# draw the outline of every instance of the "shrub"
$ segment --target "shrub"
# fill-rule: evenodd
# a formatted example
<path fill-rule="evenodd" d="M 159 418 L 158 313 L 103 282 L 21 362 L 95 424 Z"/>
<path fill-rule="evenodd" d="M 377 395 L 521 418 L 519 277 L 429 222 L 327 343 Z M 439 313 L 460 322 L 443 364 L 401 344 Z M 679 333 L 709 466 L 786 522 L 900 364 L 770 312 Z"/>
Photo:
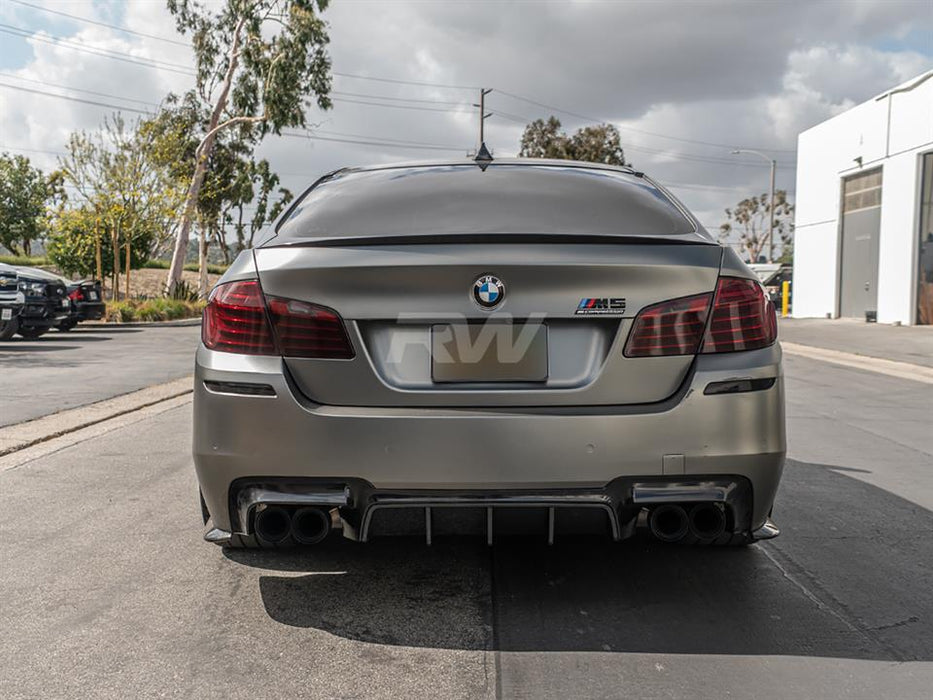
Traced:
<path fill-rule="evenodd" d="M 3 255 L 0 255 L 0 263 L 17 266 L 32 267 L 48 266 L 49 262 L 48 258 L 41 256 Z"/>
<path fill-rule="evenodd" d="M 146 262 L 142 267 L 152 269 L 161 269 L 168 270 L 171 264 L 169 260 L 157 259 L 153 259 Z M 225 273 L 229 266 L 218 264 L 211 264 L 209 263 L 207 267 L 209 273 L 221 275 Z M 199 267 L 198 263 L 187 263 L 183 267 L 184 271 L 199 272 Z"/>
<path fill-rule="evenodd" d="M 137 321 L 150 322 L 173 320 L 199 317 L 204 307 L 204 303 L 197 301 L 189 301 L 166 298 L 143 300 L 132 300 L 107 303 L 106 320 L 112 322 L 121 322 L 125 323 Z"/>

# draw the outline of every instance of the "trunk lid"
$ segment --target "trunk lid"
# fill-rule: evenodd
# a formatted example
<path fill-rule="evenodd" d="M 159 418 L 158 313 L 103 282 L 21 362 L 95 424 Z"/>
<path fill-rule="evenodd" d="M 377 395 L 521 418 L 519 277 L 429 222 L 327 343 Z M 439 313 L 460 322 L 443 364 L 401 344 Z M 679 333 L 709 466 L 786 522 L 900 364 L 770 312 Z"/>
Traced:
<path fill-rule="evenodd" d="M 300 390 L 311 400 L 328 405 L 365 406 L 574 406 L 640 404 L 661 401 L 675 393 L 689 370 L 694 356 L 627 358 L 621 352 L 635 316 L 645 305 L 715 290 L 723 249 L 711 244 L 537 244 L 505 243 L 336 246 L 287 246 L 255 249 L 255 261 L 264 294 L 325 305 L 341 315 L 357 354 L 353 360 L 284 358 L 285 365 Z M 432 356 L 432 334 L 449 333 L 475 344 L 477 332 L 459 334 L 458 329 L 488 321 L 498 324 L 540 324 L 546 328 L 546 377 L 540 376 L 540 362 L 524 382 L 505 372 L 498 381 L 472 380 L 470 372 L 454 381 L 436 381 Z M 496 276 L 506 287 L 502 302 L 492 310 L 482 309 L 473 296 L 473 284 L 484 275 Z M 505 336 L 522 340 L 514 328 Z M 492 331 L 492 344 L 500 342 L 500 334 Z"/>

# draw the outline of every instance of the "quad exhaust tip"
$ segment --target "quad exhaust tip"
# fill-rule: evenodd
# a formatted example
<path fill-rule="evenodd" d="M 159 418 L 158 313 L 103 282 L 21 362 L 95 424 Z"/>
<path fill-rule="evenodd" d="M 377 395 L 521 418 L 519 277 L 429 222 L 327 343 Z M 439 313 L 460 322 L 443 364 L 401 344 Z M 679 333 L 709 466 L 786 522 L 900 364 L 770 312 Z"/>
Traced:
<path fill-rule="evenodd" d="M 270 544 L 278 544 L 284 542 L 288 537 L 291 531 L 291 519 L 287 510 L 278 506 L 270 506 L 259 511 L 256 515 L 254 528 L 257 537 Z"/>
<path fill-rule="evenodd" d="M 290 536 L 299 545 L 311 545 L 319 543 L 327 537 L 331 529 L 331 518 L 328 510 L 316 507 L 301 507 L 293 511 L 281 506 L 269 506 L 257 511 L 254 526 L 255 534 L 262 542 L 273 545 L 283 544 Z"/>
<path fill-rule="evenodd" d="M 331 520 L 330 513 L 321 508 L 311 507 L 306 507 L 295 510 L 291 520 L 291 535 L 297 543 L 305 545 L 317 544 L 328 536 L 331 528 Z"/>
<path fill-rule="evenodd" d="M 649 527 L 652 534 L 658 539 L 665 542 L 678 542 L 686 536 L 690 528 L 688 514 L 681 505 L 661 505 L 652 510 L 649 517 Z"/>
<path fill-rule="evenodd" d="M 724 509 L 719 503 L 697 503 L 687 509 L 680 505 L 667 504 L 656 507 L 650 513 L 648 522 L 651 533 L 658 539 L 665 542 L 678 542 L 690 536 L 701 542 L 712 542 L 724 534 L 726 527 L 726 518 Z"/>
<path fill-rule="evenodd" d="M 716 503 L 701 503 L 693 506 L 689 513 L 689 527 L 692 534 L 699 539 L 705 541 L 715 540 L 725 532 L 726 522 L 724 509 Z"/>

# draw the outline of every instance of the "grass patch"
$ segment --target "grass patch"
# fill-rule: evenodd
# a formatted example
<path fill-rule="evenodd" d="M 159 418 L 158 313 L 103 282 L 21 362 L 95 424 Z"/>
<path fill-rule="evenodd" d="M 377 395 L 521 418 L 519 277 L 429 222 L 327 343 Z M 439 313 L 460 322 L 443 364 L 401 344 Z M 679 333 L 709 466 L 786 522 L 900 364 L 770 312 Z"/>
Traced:
<path fill-rule="evenodd" d="M 36 267 L 50 265 L 48 258 L 44 256 L 36 256 L 6 255 L 0 255 L 0 262 L 8 265 L 28 267 Z"/>
<path fill-rule="evenodd" d="M 150 322 L 165 321 L 199 317 L 204 307 L 204 302 L 195 302 L 164 298 L 108 302 L 105 317 L 108 322 Z"/>
<path fill-rule="evenodd" d="M 170 261 L 158 259 L 150 260 L 143 264 L 143 268 L 152 269 L 161 269 L 168 270 L 170 267 Z M 207 268 L 208 273 L 220 275 L 224 274 L 228 268 L 228 266 L 217 264 L 208 264 Z M 182 268 L 187 271 L 198 272 L 199 268 L 198 263 L 188 263 Z"/>

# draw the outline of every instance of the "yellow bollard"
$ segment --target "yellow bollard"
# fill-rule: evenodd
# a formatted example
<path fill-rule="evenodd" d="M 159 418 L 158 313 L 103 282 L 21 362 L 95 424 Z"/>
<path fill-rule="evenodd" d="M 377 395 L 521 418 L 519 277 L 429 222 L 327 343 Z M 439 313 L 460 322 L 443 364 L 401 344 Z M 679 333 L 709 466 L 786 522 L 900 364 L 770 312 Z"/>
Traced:
<path fill-rule="evenodd" d="M 785 280 L 782 284 L 782 318 L 788 318 L 789 302 L 789 296 L 790 282 Z"/>

